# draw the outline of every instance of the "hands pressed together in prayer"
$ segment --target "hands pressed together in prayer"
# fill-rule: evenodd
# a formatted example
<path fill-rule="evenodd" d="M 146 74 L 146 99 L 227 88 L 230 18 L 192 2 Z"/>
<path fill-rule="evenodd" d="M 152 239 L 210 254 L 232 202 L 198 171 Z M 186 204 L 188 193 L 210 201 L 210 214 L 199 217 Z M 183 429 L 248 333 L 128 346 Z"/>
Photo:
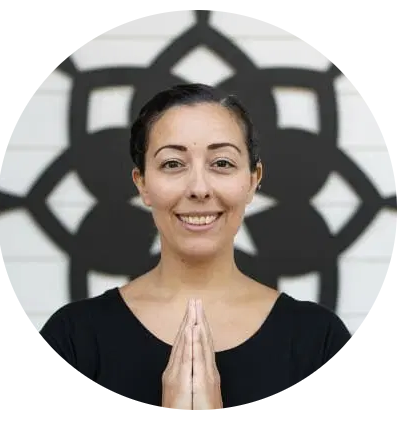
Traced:
<path fill-rule="evenodd" d="M 202 302 L 198 300 L 190 300 L 171 352 L 168 364 L 162 376 L 162 407 L 193 410 L 202 409 L 217 409 L 223 407 L 220 383 L 220 376 L 216 364 L 212 338 L 209 326 L 204 313 Z"/>

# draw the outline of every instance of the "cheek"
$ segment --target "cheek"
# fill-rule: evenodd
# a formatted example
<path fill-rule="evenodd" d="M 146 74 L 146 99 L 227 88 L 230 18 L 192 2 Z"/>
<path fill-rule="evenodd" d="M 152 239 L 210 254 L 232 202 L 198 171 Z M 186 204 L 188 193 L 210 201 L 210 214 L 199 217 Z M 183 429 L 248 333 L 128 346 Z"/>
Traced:
<path fill-rule="evenodd" d="M 245 208 L 248 195 L 249 188 L 249 184 L 243 180 L 232 183 L 230 182 L 224 184 L 222 188 L 220 188 L 220 196 L 223 200 L 225 205 L 229 208 L 234 209 L 240 209 Z"/>
<path fill-rule="evenodd" d="M 157 182 L 152 182 L 148 183 L 147 188 L 148 196 L 152 204 L 152 207 L 160 210 L 169 208 L 173 206 L 180 198 L 183 191 L 181 191 L 181 184 L 168 182 L 164 180 Z"/>

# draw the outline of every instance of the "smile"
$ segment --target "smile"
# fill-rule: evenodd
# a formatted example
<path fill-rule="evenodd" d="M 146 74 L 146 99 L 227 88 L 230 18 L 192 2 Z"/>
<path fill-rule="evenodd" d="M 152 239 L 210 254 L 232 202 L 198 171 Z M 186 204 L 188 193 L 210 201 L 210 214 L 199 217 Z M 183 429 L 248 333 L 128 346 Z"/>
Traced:
<path fill-rule="evenodd" d="M 215 214 L 210 214 L 202 215 L 198 214 L 194 215 L 176 215 L 178 219 L 186 225 L 188 226 L 203 227 L 201 228 L 209 227 L 220 217 L 222 213 L 213 213 Z"/>

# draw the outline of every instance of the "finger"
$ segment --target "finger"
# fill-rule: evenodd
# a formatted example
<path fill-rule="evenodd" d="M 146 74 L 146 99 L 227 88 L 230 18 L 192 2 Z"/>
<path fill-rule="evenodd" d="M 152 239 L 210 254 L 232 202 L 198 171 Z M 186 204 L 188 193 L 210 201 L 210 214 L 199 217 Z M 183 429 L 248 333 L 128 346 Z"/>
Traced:
<path fill-rule="evenodd" d="M 187 378 L 191 378 L 192 374 L 193 350 L 193 329 L 191 326 L 187 326 L 184 331 L 184 335 L 183 339 L 184 341 L 181 360 L 180 366 L 180 370 L 183 376 Z"/>
<path fill-rule="evenodd" d="M 208 344 L 214 352 L 214 348 L 211 330 L 204 311 L 203 304 L 201 300 L 197 300 L 196 302 L 196 306 L 197 322 L 202 328 L 204 332 L 204 334 L 203 338 L 205 338 L 206 344 Z"/>
<path fill-rule="evenodd" d="M 192 361 L 193 363 L 193 373 L 194 383 L 199 380 L 205 376 L 205 363 L 203 347 L 200 334 L 201 333 L 200 329 L 200 325 L 194 325 L 192 333 L 192 337 L 193 357 Z"/>
<path fill-rule="evenodd" d="M 187 305 L 184 316 L 182 322 L 181 322 L 176 336 L 173 345 L 173 347 L 174 349 L 182 337 L 186 326 L 187 324 L 188 317 L 190 313 L 190 304 L 194 302 L 194 300 L 192 299 L 190 299 L 187 304 Z"/>
<path fill-rule="evenodd" d="M 186 309 L 185 314 L 177 332 L 171 351 L 169 358 L 168 367 L 171 368 L 176 356 L 180 355 L 180 354 L 176 352 L 179 352 L 181 343 L 181 340 L 183 340 L 183 336 L 184 330 L 186 326 L 189 313 L 189 301 Z"/>
<path fill-rule="evenodd" d="M 187 326 L 192 327 L 191 323 L 195 320 L 195 315 L 193 311 L 194 307 L 194 300 L 189 300 L 184 318 L 181 324 L 171 352 L 169 362 L 170 367 L 171 369 L 176 362 L 177 366 L 180 362 L 181 364 L 181 359 L 184 347 L 184 333 L 186 330 Z"/>
<path fill-rule="evenodd" d="M 200 326 L 200 335 L 201 341 L 203 345 L 204 358 L 207 368 L 211 369 L 212 368 L 216 368 L 215 357 L 214 345 L 211 332 L 210 327 L 205 314 L 203 304 L 200 300 L 196 302 L 198 322 Z"/>
<path fill-rule="evenodd" d="M 187 325 L 193 327 L 195 324 L 197 320 L 197 317 L 195 305 L 195 299 L 191 299 L 188 305 L 188 311 L 189 311 L 187 319 Z"/>

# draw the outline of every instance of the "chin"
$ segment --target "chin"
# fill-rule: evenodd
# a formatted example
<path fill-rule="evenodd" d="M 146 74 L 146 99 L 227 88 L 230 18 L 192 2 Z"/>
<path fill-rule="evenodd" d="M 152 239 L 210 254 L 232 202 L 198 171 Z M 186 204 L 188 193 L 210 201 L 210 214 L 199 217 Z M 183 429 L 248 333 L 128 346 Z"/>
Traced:
<path fill-rule="evenodd" d="M 191 259 L 195 260 L 196 259 L 201 261 L 205 260 L 209 260 L 215 257 L 223 251 L 219 243 L 205 242 L 196 242 L 195 245 L 189 245 L 179 246 L 177 250 L 180 255 L 186 259 Z"/>

